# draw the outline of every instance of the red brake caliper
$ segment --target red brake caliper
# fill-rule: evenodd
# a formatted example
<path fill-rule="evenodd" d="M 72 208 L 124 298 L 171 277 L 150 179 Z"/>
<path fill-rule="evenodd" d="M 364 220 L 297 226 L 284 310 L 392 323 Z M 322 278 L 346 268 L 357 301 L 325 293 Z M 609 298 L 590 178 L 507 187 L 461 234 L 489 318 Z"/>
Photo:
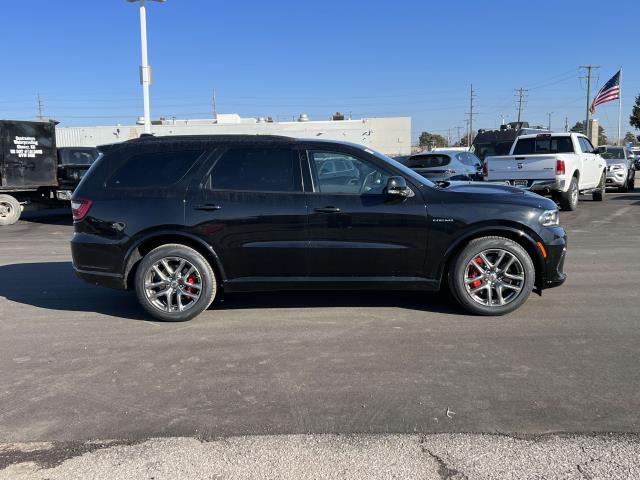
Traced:
<path fill-rule="evenodd" d="M 483 282 L 479 279 L 471 283 L 471 287 L 473 288 L 477 288 L 481 286 Z M 478 277 L 480 273 L 477 269 L 472 270 L 474 271 L 470 271 L 469 277 L 474 278 Z M 483 260 L 479 257 L 478 257 L 474 259 L 475 263 L 481 266 L 483 265 Z"/>
<path fill-rule="evenodd" d="M 187 282 L 191 284 L 195 284 L 196 280 L 197 280 L 195 276 L 191 276 L 187 278 Z M 191 287 L 187 286 L 185 289 L 188 293 L 193 294 L 195 294 L 194 289 Z"/>

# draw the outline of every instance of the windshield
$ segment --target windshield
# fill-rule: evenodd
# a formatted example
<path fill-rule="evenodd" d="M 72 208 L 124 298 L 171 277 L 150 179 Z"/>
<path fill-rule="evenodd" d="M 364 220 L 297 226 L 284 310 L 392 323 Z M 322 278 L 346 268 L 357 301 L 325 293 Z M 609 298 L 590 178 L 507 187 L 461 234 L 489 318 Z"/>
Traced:
<path fill-rule="evenodd" d="M 420 175 L 413 170 L 391 158 L 383 154 L 373 150 L 367 147 L 361 147 L 363 150 L 392 165 L 397 169 L 402 172 L 402 174 L 413 179 L 415 181 L 423 185 L 431 187 L 437 187 L 434 183 Z"/>
<path fill-rule="evenodd" d="M 609 160 L 614 159 L 624 159 L 624 152 L 622 148 L 608 147 L 607 146 L 607 151 L 601 154 L 601 156 L 605 159 Z"/>
<path fill-rule="evenodd" d="M 85 149 L 59 149 L 60 164 L 65 165 L 91 165 L 97 158 L 99 154 L 97 149 L 91 148 Z"/>

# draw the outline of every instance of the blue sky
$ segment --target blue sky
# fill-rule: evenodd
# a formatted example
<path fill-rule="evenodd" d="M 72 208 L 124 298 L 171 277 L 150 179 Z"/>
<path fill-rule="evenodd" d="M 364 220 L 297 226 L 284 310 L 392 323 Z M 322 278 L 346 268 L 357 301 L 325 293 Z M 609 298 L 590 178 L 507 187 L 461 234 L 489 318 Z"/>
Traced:
<path fill-rule="evenodd" d="M 501 113 L 510 122 L 517 118 L 514 88 L 529 88 L 523 117 L 530 122 L 547 125 L 547 112 L 552 112 L 552 128 L 563 128 L 565 115 L 571 124 L 584 118 L 586 86 L 579 78 L 578 65 L 598 64 L 598 87 L 623 66 L 623 130 L 629 130 L 627 122 L 634 97 L 640 93 L 640 67 L 638 57 L 640 1 L 613 1 L 605 9 L 602 2 L 565 0 L 525 2 L 491 0 L 435 2 L 398 0 L 391 2 L 369 0 L 271 1 L 168 0 L 165 4 L 148 2 L 150 62 L 155 73 L 152 88 L 152 117 L 202 118 L 211 115 L 211 91 L 216 88 L 218 111 L 287 119 L 305 112 L 314 119 L 325 119 L 336 110 L 355 116 L 412 116 L 413 136 L 423 130 L 456 136 L 456 127 L 465 127 L 470 82 L 476 91 L 477 127 L 492 128 L 500 123 Z M 0 78 L 0 118 L 31 118 L 36 115 L 37 93 L 42 97 L 45 114 L 61 121 L 63 125 L 100 125 L 131 122 L 142 112 L 138 67 L 140 63 L 138 7 L 123 0 L 32 0 L 3 2 L 0 24 L 4 64 Z M 599 108 L 596 114 L 611 138 L 616 135 L 618 110 L 615 102 Z"/>

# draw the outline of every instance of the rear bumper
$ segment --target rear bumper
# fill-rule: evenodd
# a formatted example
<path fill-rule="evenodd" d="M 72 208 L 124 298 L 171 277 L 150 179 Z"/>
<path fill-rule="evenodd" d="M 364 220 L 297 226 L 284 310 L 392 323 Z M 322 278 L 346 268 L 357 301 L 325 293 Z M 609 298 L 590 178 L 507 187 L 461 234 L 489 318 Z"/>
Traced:
<path fill-rule="evenodd" d="M 79 269 L 74 266 L 74 270 L 78 277 L 85 281 L 94 285 L 121 290 L 126 290 L 126 285 L 122 275 L 112 273 Z"/>
<path fill-rule="evenodd" d="M 565 186 L 564 180 L 559 180 L 555 179 L 509 179 L 500 181 L 496 180 L 490 180 L 491 183 L 503 183 L 507 185 L 512 186 L 539 193 L 550 193 L 554 191 L 562 191 Z"/>

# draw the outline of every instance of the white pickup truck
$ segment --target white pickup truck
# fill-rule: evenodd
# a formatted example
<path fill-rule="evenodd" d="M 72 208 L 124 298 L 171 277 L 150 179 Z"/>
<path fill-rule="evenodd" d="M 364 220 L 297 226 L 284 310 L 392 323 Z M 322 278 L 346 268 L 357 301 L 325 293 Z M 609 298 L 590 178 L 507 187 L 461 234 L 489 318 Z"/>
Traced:
<path fill-rule="evenodd" d="M 508 156 L 490 156 L 485 158 L 483 169 L 484 181 L 507 183 L 513 186 L 524 188 L 543 194 L 551 194 L 563 210 L 576 210 L 579 194 L 592 193 L 594 201 L 602 201 L 605 195 L 606 179 L 606 162 L 585 135 L 577 133 L 540 133 L 542 134 L 523 135 L 516 138 Z"/>

